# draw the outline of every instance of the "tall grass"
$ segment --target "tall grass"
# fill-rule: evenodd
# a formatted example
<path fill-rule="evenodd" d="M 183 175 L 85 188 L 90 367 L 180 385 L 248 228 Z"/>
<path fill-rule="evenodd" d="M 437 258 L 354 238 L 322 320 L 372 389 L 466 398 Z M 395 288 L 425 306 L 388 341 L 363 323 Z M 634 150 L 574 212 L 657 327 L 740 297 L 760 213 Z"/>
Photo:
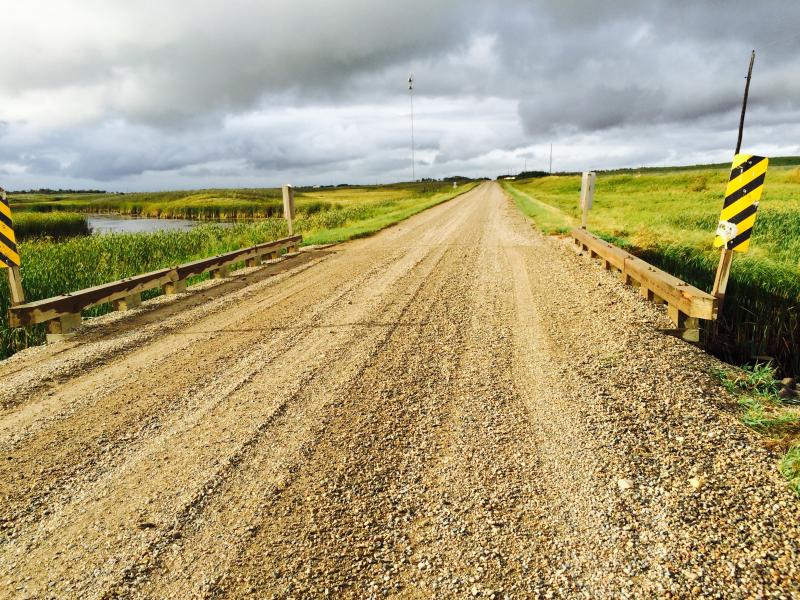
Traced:
<path fill-rule="evenodd" d="M 62 238 L 80 235 L 88 235 L 90 231 L 87 215 L 74 213 L 49 213 L 15 212 L 14 217 L 14 230 L 17 240 L 46 237 L 53 238 Z"/>
<path fill-rule="evenodd" d="M 786 372 L 800 374 L 800 271 L 800 183 L 797 166 L 771 167 L 768 173 L 749 254 L 735 256 L 723 312 L 718 321 L 704 326 L 703 342 L 709 350 L 728 360 L 742 363 L 769 356 Z M 711 290 L 719 255 L 712 245 L 728 174 L 728 168 L 610 174 L 598 174 L 593 208 L 589 217 L 589 229 L 607 240 L 620 245 L 651 263 L 702 289 Z M 517 205 L 548 233 L 565 232 L 579 223 L 580 176 L 554 176 L 538 179 L 503 183 Z"/>
<path fill-rule="evenodd" d="M 62 240 L 39 238 L 20 242 L 22 279 L 27 301 L 43 299 L 145 272 L 257 244 L 287 235 L 286 221 L 281 217 L 224 227 L 216 224 L 202 224 L 189 230 L 148 233 L 92 235 Z M 313 192 L 305 206 L 318 206 L 324 201 L 331 205 L 324 210 L 299 211 L 294 224 L 294 232 L 303 234 L 306 244 L 341 241 L 369 234 L 470 189 L 474 185 L 468 184 L 456 190 L 444 185 L 408 188 L 354 189 Z M 45 333 L 42 326 L 14 330 L 8 327 L 7 314 L 10 298 L 6 277 L 0 277 L 0 358 L 6 357 L 22 349 L 43 342 Z M 85 316 L 100 315 L 110 310 L 111 306 L 100 306 L 84 311 Z M 14 216 L 17 221 L 26 213 L 17 211 Z M 159 290 L 152 290 L 147 296 L 157 295 Z"/>

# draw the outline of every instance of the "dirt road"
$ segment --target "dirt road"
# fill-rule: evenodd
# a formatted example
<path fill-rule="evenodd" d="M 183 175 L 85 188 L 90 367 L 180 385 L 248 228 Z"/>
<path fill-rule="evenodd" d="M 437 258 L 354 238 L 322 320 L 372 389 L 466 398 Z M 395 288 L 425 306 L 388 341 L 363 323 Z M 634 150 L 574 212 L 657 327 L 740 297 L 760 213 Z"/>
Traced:
<path fill-rule="evenodd" d="M 5 597 L 375 597 L 434 598 L 495 597 L 797 597 L 800 592 L 800 506 L 776 471 L 775 460 L 736 419 L 735 408 L 711 375 L 715 360 L 656 329 L 669 325 L 662 313 L 562 242 L 538 235 L 493 182 L 372 237 L 288 260 L 232 279 L 223 291 L 213 287 L 97 324 L 76 340 L 26 352 L 0 364 L 0 596 Z"/>

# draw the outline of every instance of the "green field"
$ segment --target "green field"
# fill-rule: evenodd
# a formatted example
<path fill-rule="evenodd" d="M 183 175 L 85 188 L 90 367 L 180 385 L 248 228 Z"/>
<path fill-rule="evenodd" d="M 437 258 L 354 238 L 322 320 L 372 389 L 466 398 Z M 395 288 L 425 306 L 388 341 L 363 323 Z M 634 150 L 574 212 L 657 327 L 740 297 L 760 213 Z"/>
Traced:
<path fill-rule="evenodd" d="M 283 237 L 287 234 L 286 222 L 273 209 L 275 190 L 244 190 L 263 193 L 263 213 L 272 216 L 227 227 L 211 223 L 199 225 L 191 230 L 132 234 L 81 235 L 61 240 L 56 240 L 84 216 L 58 212 L 62 209 L 90 213 L 111 211 L 109 200 L 128 196 L 98 196 L 42 200 L 41 196 L 12 196 L 13 216 L 17 224 L 26 227 L 25 239 L 21 236 L 19 246 L 22 263 L 22 279 L 27 301 L 41 299 L 157 269 Z M 451 183 L 421 183 L 378 187 L 351 187 L 303 191 L 297 195 L 297 213 L 293 230 L 304 235 L 304 244 L 337 242 L 368 235 L 471 189 L 475 183 L 464 184 L 454 190 Z M 28 346 L 41 343 L 44 338 L 43 326 L 12 330 L 7 325 L 7 310 L 10 300 L 6 277 L 0 279 L 0 359 Z M 180 210 L 194 209 L 197 196 L 206 193 L 168 192 L 163 203 L 172 205 L 170 215 L 178 216 Z M 206 204 L 206 214 L 225 214 L 229 201 L 240 199 L 242 190 L 214 191 L 217 200 Z M 87 311 L 85 315 L 98 315 L 110 310 L 110 306 L 100 306 Z M 52 230 L 60 222 L 65 229 L 60 235 Z M 34 230 L 37 224 L 43 228 L 37 237 Z M 182 204 L 177 196 L 188 199 Z M 162 205 L 161 217 L 167 214 Z"/>
<path fill-rule="evenodd" d="M 154 218 L 178 218 L 202 220 L 248 220 L 282 216 L 282 190 L 277 188 L 260 188 L 256 189 L 219 189 L 111 194 L 8 194 L 12 209 L 16 211 L 47 213 L 51 212 L 96 213 L 105 213 Z M 442 189 L 450 189 L 447 184 L 439 182 L 424 182 L 413 184 L 398 184 L 382 186 L 345 186 L 333 188 L 295 188 L 296 211 L 302 214 L 311 214 L 332 209 L 341 209 L 366 202 L 371 204 L 381 200 L 396 201 Z"/>
<path fill-rule="evenodd" d="M 791 166 L 791 159 L 774 161 L 768 172 L 749 254 L 735 256 L 724 312 L 720 320 L 704 330 L 704 342 L 712 351 L 729 360 L 743 363 L 772 358 L 785 372 L 800 373 L 800 272 L 800 167 Z M 593 208 L 589 217 L 589 230 L 702 289 L 711 290 L 719 255 L 712 245 L 729 171 L 728 167 L 708 168 L 650 169 L 639 172 L 598 173 Z M 579 207 L 580 178 L 577 174 L 502 182 L 518 207 L 548 233 L 565 233 L 580 223 Z"/>

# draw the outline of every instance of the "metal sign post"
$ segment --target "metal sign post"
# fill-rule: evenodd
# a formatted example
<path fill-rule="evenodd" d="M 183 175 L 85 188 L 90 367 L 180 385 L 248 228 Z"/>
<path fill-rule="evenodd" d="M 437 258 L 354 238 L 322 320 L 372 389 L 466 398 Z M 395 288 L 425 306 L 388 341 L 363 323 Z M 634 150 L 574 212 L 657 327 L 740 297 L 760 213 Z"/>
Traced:
<path fill-rule="evenodd" d="M 14 233 L 10 207 L 5 190 L 0 187 L 0 268 L 7 268 L 12 305 L 23 304 L 25 300 L 19 267 L 20 259 Z"/>
<path fill-rule="evenodd" d="M 295 215 L 294 192 L 293 185 L 287 184 L 282 187 L 283 197 L 283 208 L 284 216 L 288 224 L 288 232 L 290 236 L 293 235 L 293 220 Z"/>
<path fill-rule="evenodd" d="M 747 252 L 758 205 L 763 189 L 764 178 L 768 162 L 767 158 L 740 154 L 743 135 L 743 130 L 755 56 L 754 49 L 750 58 L 740 118 L 736 149 L 719 225 L 716 234 L 714 245 L 722 249 L 712 293 L 717 299 L 717 315 L 721 312 L 729 279 L 734 251 Z"/>
<path fill-rule="evenodd" d="M 583 172 L 582 177 L 580 203 L 580 207 L 582 210 L 582 228 L 586 230 L 587 226 L 588 212 L 592 207 L 596 174 L 593 172 Z"/>

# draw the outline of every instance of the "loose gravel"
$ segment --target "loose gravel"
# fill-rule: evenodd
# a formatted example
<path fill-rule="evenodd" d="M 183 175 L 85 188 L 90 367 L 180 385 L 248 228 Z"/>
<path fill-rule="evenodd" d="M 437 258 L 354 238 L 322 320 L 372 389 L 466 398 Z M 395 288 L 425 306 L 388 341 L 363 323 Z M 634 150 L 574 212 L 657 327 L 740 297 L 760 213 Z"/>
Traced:
<path fill-rule="evenodd" d="M 713 376 L 720 363 L 690 345 L 658 331 L 670 326 L 663 312 L 562 240 L 540 236 L 492 182 L 370 238 L 311 253 L 277 273 L 249 272 L 223 296 L 208 285 L 177 300 L 158 300 L 129 315 L 98 321 L 76 340 L 22 353 L 0 367 L 0 597 L 505 598 L 800 598 L 800 505 L 776 470 L 776 458 L 736 418 L 736 405 Z"/>

